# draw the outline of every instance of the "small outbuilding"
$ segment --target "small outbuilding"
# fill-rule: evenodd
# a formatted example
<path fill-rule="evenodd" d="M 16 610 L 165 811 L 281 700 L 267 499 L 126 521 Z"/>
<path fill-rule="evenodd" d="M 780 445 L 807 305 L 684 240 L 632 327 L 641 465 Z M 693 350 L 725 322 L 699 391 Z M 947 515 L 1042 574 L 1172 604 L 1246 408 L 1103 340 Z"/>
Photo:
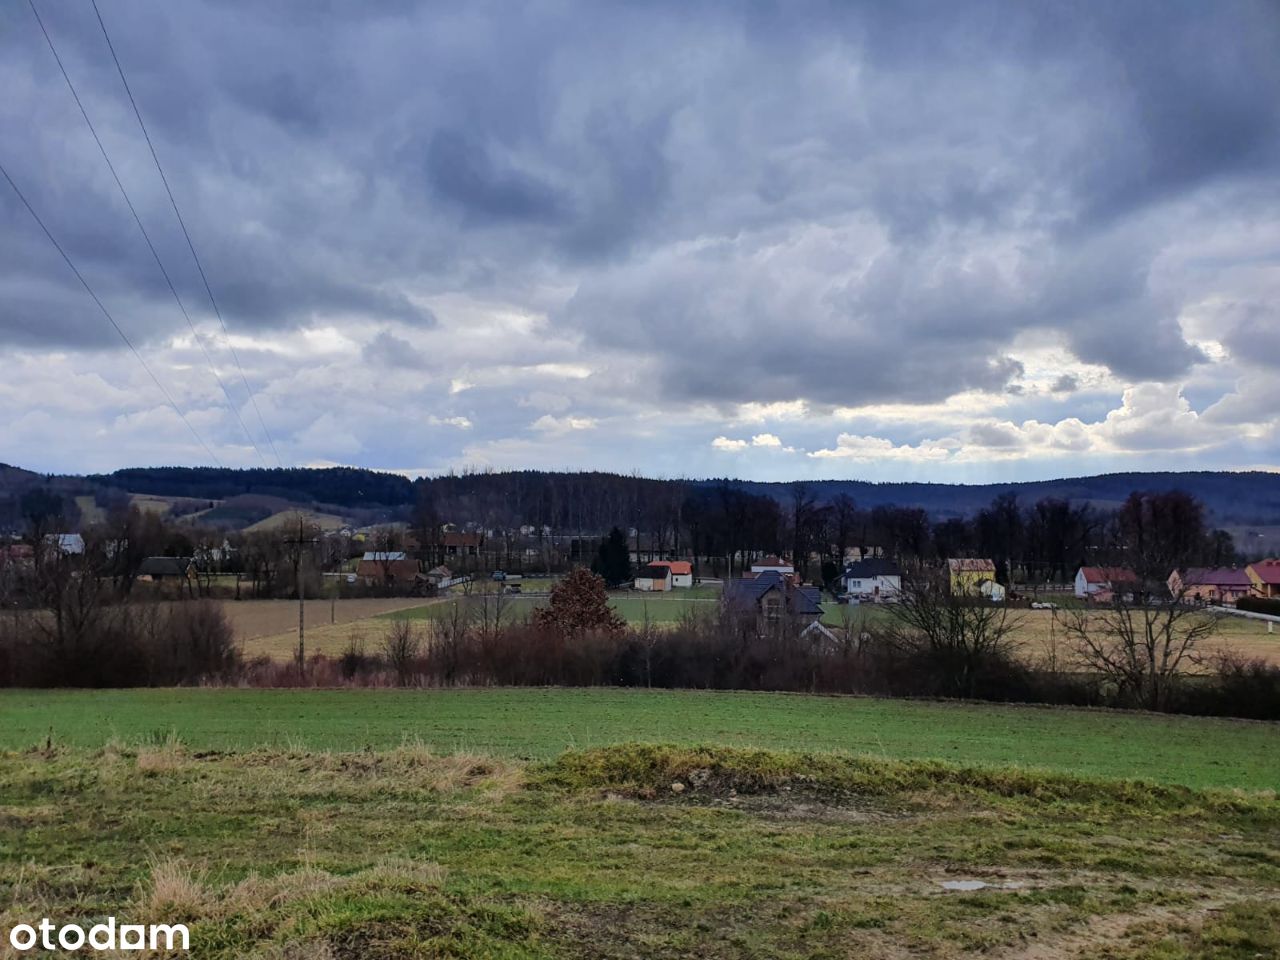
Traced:
<path fill-rule="evenodd" d="M 664 566 L 670 571 L 671 586 L 674 589 L 693 587 L 693 577 L 692 564 L 687 561 L 660 560 L 651 562 L 648 566 Z"/>
<path fill-rule="evenodd" d="M 673 588 L 671 566 L 660 563 L 651 563 L 642 568 L 634 580 L 634 588 L 639 591 L 668 592 Z"/>

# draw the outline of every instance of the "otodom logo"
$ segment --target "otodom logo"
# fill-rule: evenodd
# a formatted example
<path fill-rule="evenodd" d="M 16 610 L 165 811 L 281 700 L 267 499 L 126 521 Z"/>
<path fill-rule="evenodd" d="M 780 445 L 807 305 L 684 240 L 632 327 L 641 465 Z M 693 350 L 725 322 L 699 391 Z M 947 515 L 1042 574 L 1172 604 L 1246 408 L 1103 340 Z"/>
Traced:
<path fill-rule="evenodd" d="M 139 951 L 148 950 L 189 951 L 189 930 L 184 924 L 118 924 L 115 917 L 108 917 L 102 922 L 94 924 L 87 929 L 75 923 L 60 925 L 45 917 L 36 923 L 20 923 L 11 928 L 8 935 L 9 944 L 15 951 L 24 952 L 37 949 L 75 951 L 86 949 L 97 951 Z"/>

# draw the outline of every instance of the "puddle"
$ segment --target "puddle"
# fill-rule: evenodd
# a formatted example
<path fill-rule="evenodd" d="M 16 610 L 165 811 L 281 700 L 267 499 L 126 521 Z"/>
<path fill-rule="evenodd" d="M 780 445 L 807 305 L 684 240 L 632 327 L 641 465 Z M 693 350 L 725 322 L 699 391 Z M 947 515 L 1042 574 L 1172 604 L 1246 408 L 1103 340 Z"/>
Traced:
<path fill-rule="evenodd" d="M 974 891 L 991 888 L 995 888 L 1013 890 L 1020 889 L 1026 886 L 1025 881 L 1007 881 L 997 884 L 993 884 L 979 880 L 951 880 L 939 882 L 942 888 L 949 891 Z"/>

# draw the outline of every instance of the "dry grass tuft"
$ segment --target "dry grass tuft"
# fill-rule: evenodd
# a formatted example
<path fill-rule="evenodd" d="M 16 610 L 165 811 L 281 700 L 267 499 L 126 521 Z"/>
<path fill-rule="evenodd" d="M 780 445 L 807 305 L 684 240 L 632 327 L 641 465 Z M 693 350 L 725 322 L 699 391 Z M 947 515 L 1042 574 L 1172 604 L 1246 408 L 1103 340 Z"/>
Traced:
<path fill-rule="evenodd" d="M 503 794 L 514 792 L 524 781 L 521 769 L 511 763 L 480 754 L 461 752 L 435 758 L 427 773 L 427 781 L 431 788 L 439 792 L 453 792 L 466 789 L 477 789 Z"/>
<path fill-rule="evenodd" d="M 328 941 L 320 940 L 307 940 L 282 944 L 270 943 L 256 950 L 249 956 L 256 960 L 338 960 L 338 955 Z"/>
<path fill-rule="evenodd" d="M 315 897 L 339 888 L 346 882 L 346 878 L 311 867 L 304 868 L 267 877 L 252 874 L 222 893 L 218 906 L 220 914 L 227 915 L 258 912 L 277 908 L 288 902 Z"/>
<path fill-rule="evenodd" d="M 185 752 L 181 739 L 172 730 L 158 745 L 146 745 L 139 748 L 136 760 L 138 770 L 148 774 L 155 774 L 171 772 L 181 768 L 185 761 Z"/>
<path fill-rule="evenodd" d="M 179 860 L 165 860 L 152 863 L 150 888 L 142 890 L 139 899 L 148 916 L 163 920 L 194 919 L 207 914 L 213 902 L 213 894 L 207 884 L 204 873 Z"/>

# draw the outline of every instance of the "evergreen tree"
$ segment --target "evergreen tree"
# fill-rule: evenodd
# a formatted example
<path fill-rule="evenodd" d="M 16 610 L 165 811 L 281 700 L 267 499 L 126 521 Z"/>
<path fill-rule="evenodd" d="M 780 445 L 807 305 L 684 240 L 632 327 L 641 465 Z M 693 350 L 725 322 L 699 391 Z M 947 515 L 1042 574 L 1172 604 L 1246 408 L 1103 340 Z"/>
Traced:
<path fill-rule="evenodd" d="M 614 527 L 599 548 L 597 556 L 592 565 L 592 570 L 603 578 L 609 587 L 615 587 L 631 579 L 630 552 L 627 537 L 618 527 Z"/>

